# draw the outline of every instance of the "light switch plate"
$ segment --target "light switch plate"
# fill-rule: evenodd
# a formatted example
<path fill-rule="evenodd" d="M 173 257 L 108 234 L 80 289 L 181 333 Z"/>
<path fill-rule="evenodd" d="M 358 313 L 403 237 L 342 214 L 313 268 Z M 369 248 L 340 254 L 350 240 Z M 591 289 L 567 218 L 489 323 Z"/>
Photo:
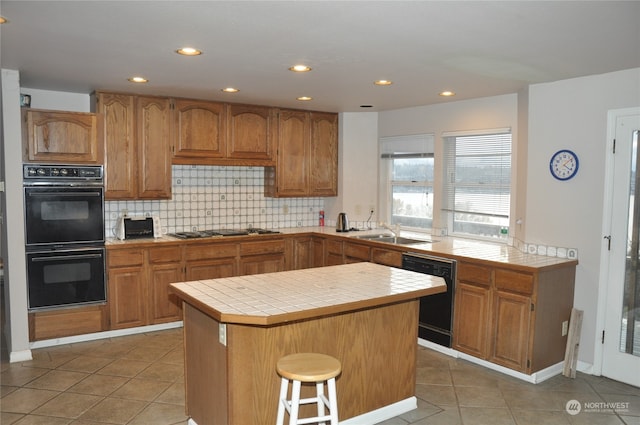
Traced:
<path fill-rule="evenodd" d="M 225 346 L 227 345 L 226 325 L 227 324 L 219 323 L 219 343 Z"/>

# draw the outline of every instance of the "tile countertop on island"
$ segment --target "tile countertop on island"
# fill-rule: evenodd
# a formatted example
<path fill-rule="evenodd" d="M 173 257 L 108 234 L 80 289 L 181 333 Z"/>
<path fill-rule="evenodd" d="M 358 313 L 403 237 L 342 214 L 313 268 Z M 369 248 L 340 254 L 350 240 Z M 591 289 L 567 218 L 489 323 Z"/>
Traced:
<path fill-rule="evenodd" d="M 401 231 L 401 236 L 419 239 L 432 239 L 432 242 L 413 244 L 393 244 L 371 240 L 358 239 L 358 236 L 386 233 L 391 233 L 385 229 L 377 229 L 346 232 L 336 232 L 335 228 L 328 226 L 314 226 L 310 227 L 278 228 L 279 234 L 239 236 L 217 237 L 185 240 L 166 235 L 159 238 L 137 239 L 127 240 L 107 239 L 106 247 L 129 246 L 150 244 L 175 243 L 188 243 L 187 241 L 227 241 L 239 240 L 243 241 L 277 237 L 280 235 L 289 236 L 314 234 L 335 237 L 356 242 L 376 244 L 379 246 L 400 247 L 407 252 L 418 252 L 436 256 L 442 256 L 457 259 L 463 258 L 534 269 L 552 268 L 558 266 L 577 265 L 578 261 L 574 259 L 547 256 L 527 253 L 503 243 L 448 236 L 432 236 L 428 234 L 413 232 Z"/>
<path fill-rule="evenodd" d="M 446 291 L 446 282 L 441 278 L 371 263 L 355 263 L 342 265 L 217 279 L 175 283 L 171 284 L 172 290 L 180 297 L 220 322 L 256 325 L 271 325 L 341 313 L 409 300 Z"/>

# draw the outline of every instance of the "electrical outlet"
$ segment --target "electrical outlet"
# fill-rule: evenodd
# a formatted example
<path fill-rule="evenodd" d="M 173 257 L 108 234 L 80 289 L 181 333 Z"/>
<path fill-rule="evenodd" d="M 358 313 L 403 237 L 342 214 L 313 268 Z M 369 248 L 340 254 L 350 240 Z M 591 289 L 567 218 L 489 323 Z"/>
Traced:
<path fill-rule="evenodd" d="M 562 324 L 562 336 L 566 336 L 568 334 L 568 330 L 569 322 L 567 321 L 563 321 Z"/>
<path fill-rule="evenodd" d="M 373 214 L 375 212 L 375 208 L 372 206 L 370 206 L 369 209 L 370 214 Z"/>
<path fill-rule="evenodd" d="M 227 324 L 219 323 L 219 343 L 225 346 L 227 345 L 226 325 Z"/>

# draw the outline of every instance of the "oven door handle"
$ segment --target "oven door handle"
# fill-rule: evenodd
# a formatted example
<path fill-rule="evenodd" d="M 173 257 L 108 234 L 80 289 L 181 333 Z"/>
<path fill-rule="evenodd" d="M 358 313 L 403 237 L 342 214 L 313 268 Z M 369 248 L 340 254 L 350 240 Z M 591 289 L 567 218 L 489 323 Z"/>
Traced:
<path fill-rule="evenodd" d="M 80 255 L 63 255 L 52 257 L 35 257 L 30 260 L 33 262 L 41 262 L 58 261 L 62 258 L 65 260 L 91 259 L 96 258 L 101 258 L 103 254 L 84 254 Z"/>
<path fill-rule="evenodd" d="M 53 192 L 28 192 L 27 195 L 33 197 L 49 197 L 53 196 L 72 197 L 84 197 L 91 196 L 98 197 L 102 196 L 102 192 L 96 191 L 94 192 Z"/>

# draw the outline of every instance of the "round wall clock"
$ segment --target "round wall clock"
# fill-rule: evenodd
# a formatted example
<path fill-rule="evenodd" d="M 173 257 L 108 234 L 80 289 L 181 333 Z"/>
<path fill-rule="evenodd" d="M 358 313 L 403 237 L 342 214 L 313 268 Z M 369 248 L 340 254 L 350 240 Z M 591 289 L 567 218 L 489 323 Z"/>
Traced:
<path fill-rule="evenodd" d="M 577 156 L 572 150 L 563 149 L 552 155 L 549 166 L 551 174 L 557 179 L 563 181 L 568 180 L 575 176 L 579 167 L 579 161 Z"/>

